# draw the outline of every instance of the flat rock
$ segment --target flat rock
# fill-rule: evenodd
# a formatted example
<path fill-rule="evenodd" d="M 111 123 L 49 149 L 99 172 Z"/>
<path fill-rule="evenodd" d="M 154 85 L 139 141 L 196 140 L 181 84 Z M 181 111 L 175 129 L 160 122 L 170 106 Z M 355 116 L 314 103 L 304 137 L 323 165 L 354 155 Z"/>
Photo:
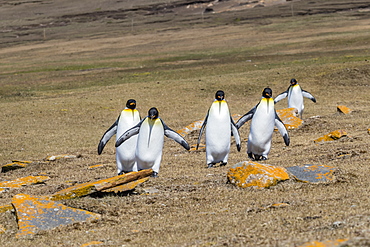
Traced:
<path fill-rule="evenodd" d="M 128 191 L 135 189 L 138 185 L 143 183 L 150 179 L 148 178 L 150 177 L 147 177 L 140 179 L 124 184 L 113 187 L 108 189 L 102 190 L 102 192 L 112 192 L 116 193 Z"/>
<path fill-rule="evenodd" d="M 0 234 L 2 234 L 6 232 L 6 230 L 4 226 L 0 224 Z"/>
<path fill-rule="evenodd" d="M 311 183 L 324 183 L 333 182 L 335 179 L 334 173 L 338 169 L 333 167 L 323 165 L 304 164 L 306 165 L 296 166 L 286 168 L 290 175 L 298 181 L 302 182 Z"/>
<path fill-rule="evenodd" d="M 304 244 L 298 247 L 337 247 L 341 246 L 350 239 L 345 238 L 347 239 L 328 240 L 320 242 L 318 241 L 312 241 Z"/>
<path fill-rule="evenodd" d="M 78 157 L 75 155 L 62 154 L 60 155 L 54 155 L 48 156 L 44 159 L 47 161 L 54 161 L 60 159 L 73 159 Z"/>
<path fill-rule="evenodd" d="M 298 110 L 295 108 L 286 108 L 284 109 L 276 110 L 277 113 L 279 117 L 282 121 L 287 129 L 293 129 L 297 128 L 302 125 L 304 121 L 298 117 Z"/>
<path fill-rule="evenodd" d="M 27 167 L 29 163 L 28 162 L 20 161 L 11 161 L 13 162 L 2 166 L 1 168 L 1 172 L 5 173 L 6 172 L 13 170 L 19 169 Z"/>
<path fill-rule="evenodd" d="M 337 105 L 337 111 L 344 114 L 348 114 L 352 112 L 353 111 L 349 108 L 343 105 L 339 105 L 338 107 Z"/>
<path fill-rule="evenodd" d="M 104 244 L 104 242 L 98 241 L 90 241 L 92 242 L 85 243 L 79 246 L 82 247 L 88 247 L 99 246 L 103 244 Z"/>
<path fill-rule="evenodd" d="M 275 166 L 249 161 L 244 161 L 236 164 L 231 168 L 229 170 L 227 176 L 229 182 L 239 187 L 245 188 L 245 187 L 268 188 L 268 187 L 276 185 L 279 181 L 283 181 L 289 179 L 289 175 L 284 167 Z"/>
<path fill-rule="evenodd" d="M 0 188 L 19 188 L 23 186 L 35 184 L 43 183 L 51 178 L 47 176 L 27 176 L 29 177 L 24 177 L 9 181 L 6 181 L 0 182 Z"/>
<path fill-rule="evenodd" d="M 148 177 L 154 172 L 150 169 L 146 170 L 142 170 L 137 172 L 132 172 L 117 176 L 105 179 L 76 185 L 57 192 L 50 196 L 49 197 L 50 200 L 58 200 L 71 199 L 84 196 L 100 191 L 107 192 L 106 190 L 120 185 L 125 184 Z M 136 184 L 134 183 L 127 186 L 128 190 L 131 190 L 135 187 L 131 187 Z M 122 192 L 122 187 L 116 190 Z"/>
<path fill-rule="evenodd" d="M 317 143 L 320 142 L 332 141 L 337 140 L 345 136 L 347 136 L 347 132 L 344 130 L 339 129 L 331 132 L 330 133 L 323 136 L 313 141 Z"/>
<path fill-rule="evenodd" d="M 83 222 L 100 219 L 100 214 L 93 213 L 88 211 L 69 207 L 49 200 L 44 197 L 37 197 L 25 194 L 18 194 L 13 197 L 12 202 L 16 212 L 19 230 L 16 236 L 21 237 L 34 234 L 41 230 L 49 230 L 59 226 L 66 225 L 78 222 Z"/>

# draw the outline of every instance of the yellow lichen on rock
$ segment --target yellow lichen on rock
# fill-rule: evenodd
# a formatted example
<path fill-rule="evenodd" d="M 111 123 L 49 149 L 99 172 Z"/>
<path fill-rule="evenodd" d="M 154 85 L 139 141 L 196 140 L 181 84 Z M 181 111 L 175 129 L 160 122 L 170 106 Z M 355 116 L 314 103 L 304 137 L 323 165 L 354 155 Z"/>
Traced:
<path fill-rule="evenodd" d="M 0 188 L 17 188 L 28 185 L 42 183 L 50 179 L 50 177 L 46 176 L 30 176 L 26 177 L 20 178 L 10 181 L 6 181 L 0 182 Z"/>
<path fill-rule="evenodd" d="M 92 241 L 81 245 L 80 247 L 87 247 L 98 246 L 104 244 L 103 242 L 99 241 Z"/>
<path fill-rule="evenodd" d="M 337 111 L 344 114 L 348 114 L 352 112 L 353 111 L 349 108 L 343 105 L 339 105 L 338 107 L 337 105 Z"/>
<path fill-rule="evenodd" d="M 249 161 L 245 161 L 237 164 L 232 168 L 231 167 L 227 175 L 229 182 L 243 188 L 248 187 L 268 188 L 268 187 L 276 185 L 279 181 L 283 181 L 289 179 L 289 176 L 285 168 L 281 167 L 264 164 Z"/>
<path fill-rule="evenodd" d="M 298 117 L 297 118 L 298 112 L 299 111 L 295 108 L 286 108 L 284 109 L 276 110 L 276 112 L 279 117 L 282 121 L 287 129 L 293 129 L 297 128 L 303 124 L 303 120 Z"/>
<path fill-rule="evenodd" d="M 347 136 L 347 132 L 344 130 L 337 130 L 330 132 L 330 133 L 319 138 L 313 141 L 317 143 L 318 142 L 329 141 L 333 141 L 341 138 L 345 136 Z"/>
<path fill-rule="evenodd" d="M 348 241 L 350 239 L 345 239 L 329 240 L 321 242 L 317 241 L 312 241 L 304 244 L 298 247 L 335 247 L 340 246 L 344 243 Z"/>

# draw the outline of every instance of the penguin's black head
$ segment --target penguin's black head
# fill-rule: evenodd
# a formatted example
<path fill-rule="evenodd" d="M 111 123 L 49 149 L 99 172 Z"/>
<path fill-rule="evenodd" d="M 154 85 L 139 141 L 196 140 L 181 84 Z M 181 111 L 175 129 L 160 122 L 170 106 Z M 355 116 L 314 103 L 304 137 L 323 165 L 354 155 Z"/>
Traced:
<path fill-rule="evenodd" d="M 269 88 L 265 88 L 263 91 L 262 96 L 266 98 L 271 98 L 272 96 L 272 90 Z"/>
<path fill-rule="evenodd" d="M 157 119 L 159 115 L 159 113 L 157 109 L 158 108 L 153 107 L 149 109 L 148 113 L 148 117 L 151 119 Z"/>
<path fill-rule="evenodd" d="M 290 80 L 290 84 L 293 86 L 297 84 L 297 80 L 293 78 L 293 79 Z"/>
<path fill-rule="evenodd" d="M 215 95 L 215 99 L 219 101 L 220 101 L 224 100 L 225 94 L 224 96 L 224 91 L 220 90 L 218 90 Z"/>
<path fill-rule="evenodd" d="M 126 107 L 133 110 L 134 109 L 136 108 L 136 100 L 132 99 L 129 99 L 126 104 Z"/>

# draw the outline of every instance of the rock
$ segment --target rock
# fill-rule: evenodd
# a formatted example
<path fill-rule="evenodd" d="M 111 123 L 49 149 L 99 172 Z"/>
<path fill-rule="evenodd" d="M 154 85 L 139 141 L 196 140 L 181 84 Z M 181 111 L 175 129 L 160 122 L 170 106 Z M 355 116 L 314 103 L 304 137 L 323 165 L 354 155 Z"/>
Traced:
<path fill-rule="evenodd" d="M 239 187 L 245 188 L 246 187 L 252 187 L 267 188 L 276 185 L 279 181 L 283 181 L 289 179 L 289 176 L 284 167 L 275 166 L 248 161 L 244 161 L 236 164 L 230 169 L 227 175 L 229 182 Z"/>
<path fill-rule="evenodd" d="M 92 165 L 87 168 L 90 170 L 94 170 L 92 169 L 100 168 L 105 166 L 105 164 L 98 164 L 96 165 Z"/>
<path fill-rule="evenodd" d="M 81 245 L 80 247 L 89 247 L 98 246 L 104 244 L 104 242 L 98 241 L 92 241 Z"/>
<path fill-rule="evenodd" d="M 286 109 L 276 110 L 276 111 L 279 117 L 282 121 L 287 129 L 293 129 L 297 128 L 303 124 L 303 120 L 298 117 L 298 110 L 295 108 L 284 108 Z"/>
<path fill-rule="evenodd" d="M 6 181 L 0 182 L 0 188 L 19 188 L 23 186 L 35 184 L 43 183 L 51 178 L 47 176 L 29 176 L 27 177 L 20 178 L 10 181 Z"/>
<path fill-rule="evenodd" d="M 0 205 L 0 213 L 1 213 L 13 210 L 14 209 L 12 204 L 7 204 L 5 205 Z"/>
<path fill-rule="evenodd" d="M 348 241 L 347 237 L 346 239 L 328 240 L 322 242 L 316 241 L 312 241 L 304 244 L 298 247 L 336 247 L 343 246 L 341 245 Z"/>
<path fill-rule="evenodd" d="M 203 120 L 200 120 L 196 121 L 190 124 L 184 128 L 177 131 L 177 133 L 179 133 L 182 137 L 183 135 L 183 137 L 192 132 L 200 129 L 203 123 Z"/>
<path fill-rule="evenodd" d="M 50 196 L 49 197 L 50 200 L 57 200 L 70 199 L 85 196 L 94 193 L 98 191 L 104 191 L 111 188 L 122 184 L 127 183 L 150 176 L 154 172 L 150 169 L 142 170 L 138 172 L 132 172 L 102 180 L 80 184 L 73 186 L 57 192 Z M 132 187 L 128 186 L 130 188 L 129 190 L 133 189 Z"/>
<path fill-rule="evenodd" d="M 302 182 L 311 183 L 325 183 L 332 182 L 336 179 L 335 178 L 334 174 L 336 170 L 337 172 L 337 168 L 332 167 L 324 165 L 320 165 L 304 164 L 306 165 L 296 166 L 286 168 L 290 175 L 298 181 Z"/>
<path fill-rule="evenodd" d="M 136 186 L 149 180 L 149 177 L 144 178 L 140 179 L 139 179 L 125 184 L 113 187 L 108 189 L 102 190 L 102 192 L 112 192 L 116 193 L 128 191 L 135 189 Z"/>
<path fill-rule="evenodd" d="M 55 155 L 49 156 L 44 159 L 47 161 L 54 161 L 60 159 L 71 159 L 79 157 L 75 155 L 71 155 L 63 154 L 61 155 Z"/>
<path fill-rule="evenodd" d="M 8 164 L 2 166 L 1 171 L 2 172 L 4 173 L 9 171 L 18 169 L 28 167 L 26 166 L 32 162 L 26 161 L 12 161 L 12 163 Z"/>
<path fill-rule="evenodd" d="M 352 112 L 353 111 L 349 108 L 343 105 L 339 105 L 338 107 L 337 105 L 337 111 L 344 114 L 348 114 Z"/>
<path fill-rule="evenodd" d="M 370 129 L 369 127 L 367 131 L 368 133 L 369 135 L 370 133 Z"/>
<path fill-rule="evenodd" d="M 0 224 L 0 234 L 2 234 L 6 232 L 6 230 L 4 226 Z"/>
<path fill-rule="evenodd" d="M 344 130 L 337 130 L 330 132 L 330 133 L 319 138 L 313 141 L 317 143 L 319 142 L 332 141 L 333 141 L 341 138 L 345 136 L 347 136 L 347 132 Z"/>
<path fill-rule="evenodd" d="M 18 194 L 13 197 L 12 202 L 15 209 L 19 230 L 15 237 L 21 237 L 35 234 L 40 230 L 49 230 L 59 226 L 66 225 L 78 222 L 82 222 L 96 220 L 100 219 L 100 214 L 93 213 L 88 211 L 69 207 L 52 201 L 44 197 L 37 197 L 25 194 Z"/>

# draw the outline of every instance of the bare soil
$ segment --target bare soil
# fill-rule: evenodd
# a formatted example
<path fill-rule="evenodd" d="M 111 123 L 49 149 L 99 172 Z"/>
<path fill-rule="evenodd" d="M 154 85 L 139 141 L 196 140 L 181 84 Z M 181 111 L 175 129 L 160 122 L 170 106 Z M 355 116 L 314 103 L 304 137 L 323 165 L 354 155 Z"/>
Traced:
<path fill-rule="evenodd" d="M 310 241 L 349 239 L 345 246 L 370 246 L 369 181 L 369 141 L 370 21 L 370 3 L 366 1 L 343 1 L 339 0 L 317 1 L 160 1 L 0 1 L 0 105 L 1 109 L 0 164 L 4 165 L 14 160 L 29 160 L 34 162 L 26 168 L 0 174 L 2 181 L 33 175 L 48 175 L 51 179 L 44 184 L 29 186 L 0 194 L 0 204 L 7 204 L 15 194 L 47 195 L 76 184 L 114 176 L 116 171 L 113 140 L 108 143 L 102 155 L 97 155 L 97 146 L 101 136 L 115 120 L 129 98 L 136 98 L 142 118 L 153 105 L 160 109 L 160 115 L 169 127 L 178 130 L 205 116 L 217 90 L 224 90 L 232 114 L 244 114 L 257 104 L 264 87 L 271 86 L 274 96 L 287 89 L 290 78 L 296 78 L 302 87 L 316 97 L 317 103 L 306 100 L 302 127 L 290 131 L 291 145 L 287 148 L 278 133 L 274 134 L 271 152 L 266 163 L 286 167 L 304 164 L 324 164 L 338 168 L 335 182 L 327 184 L 306 184 L 291 180 L 267 189 L 237 188 L 227 183 L 226 173 L 233 164 L 247 159 L 245 141 L 239 153 L 233 142 L 228 166 L 206 169 L 204 150 L 189 153 L 172 140 L 166 138 L 159 177 L 148 181 L 129 193 L 115 194 L 99 194 L 62 202 L 66 205 L 102 214 L 102 219 L 96 222 L 76 224 L 38 233 L 31 238 L 16 239 L 17 225 L 14 212 L 1 213 L 0 222 L 7 230 L 0 237 L 0 246 L 80 246 L 91 241 L 101 241 L 103 246 L 299 246 Z M 336 129 L 345 129 L 349 135 L 334 142 L 315 144 L 313 140 Z M 45 162 L 44 157 L 58 154 L 74 154 L 79 158 Z M 345 105 L 353 110 L 349 115 L 339 114 L 336 110 L 337 105 Z M 198 135 L 197 130 L 184 138 L 191 144 L 195 144 Z M 246 141 L 249 130 L 247 124 L 240 129 L 241 137 Z M 287 207 L 273 208 L 268 205 L 285 202 Z M 284 100 L 275 105 L 279 109 L 287 107 Z M 101 168 L 89 169 L 94 164 L 104 164 Z"/>

